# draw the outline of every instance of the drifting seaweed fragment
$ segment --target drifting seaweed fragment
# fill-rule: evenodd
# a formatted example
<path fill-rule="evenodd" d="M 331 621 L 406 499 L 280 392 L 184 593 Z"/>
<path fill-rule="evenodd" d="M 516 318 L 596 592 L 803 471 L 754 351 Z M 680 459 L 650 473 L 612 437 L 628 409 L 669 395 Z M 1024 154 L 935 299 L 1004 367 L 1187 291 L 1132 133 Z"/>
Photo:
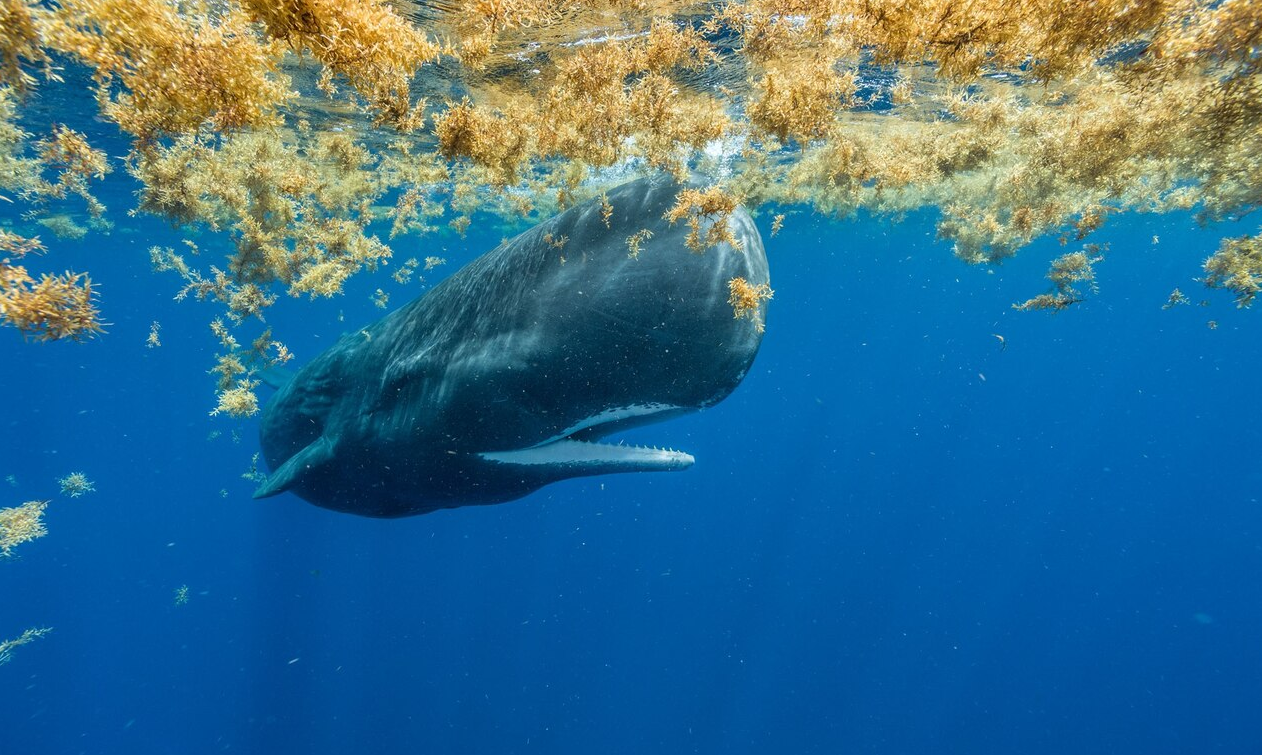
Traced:
<path fill-rule="evenodd" d="M 209 412 L 210 416 L 216 416 L 223 414 L 237 418 L 242 418 L 252 416 L 258 413 L 259 409 L 258 397 L 254 390 L 259 384 L 258 380 L 240 379 L 230 387 L 219 391 L 216 395 L 217 402 L 216 407 Z"/>
<path fill-rule="evenodd" d="M 772 238 L 776 237 L 783 228 L 786 215 L 782 214 L 774 216 L 770 231 L 770 234 Z"/>
<path fill-rule="evenodd" d="M 1257 235 L 1225 239 L 1218 250 L 1204 262 L 1205 283 L 1208 287 L 1230 290 L 1235 297 L 1238 309 L 1251 306 L 1259 291 L 1262 291 L 1262 233 Z"/>
<path fill-rule="evenodd" d="M 239 343 L 222 320 L 217 318 L 211 322 L 210 327 L 224 351 L 216 356 L 216 365 L 210 372 L 218 375 L 216 390 L 216 407 L 210 411 L 210 417 L 222 414 L 238 418 L 252 416 L 259 411 L 258 396 L 253 392 L 259 381 L 252 379 L 244 361 L 250 357 L 247 352 L 239 349 Z"/>
<path fill-rule="evenodd" d="M 91 281 L 87 274 L 67 272 L 61 275 L 42 274 L 38 280 L 32 278 L 24 267 L 8 264 L 8 260 L 0 260 L 0 323 L 15 327 L 28 338 L 38 341 L 49 341 L 67 338 L 76 341 L 81 341 L 105 331 L 95 304 L 95 292 Z"/>
<path fill-rule="evenodd" d="M 728 222 L 731 215 L 740 204 L 740 200 L 717 185 L 703 189 L 681 189 L 676 196 L 675 205 L 665 213 L 664 218 L 672 225 L 685 218 L 690 231 L 685 240 L 686 246 L 695 253 L 700 253 L 724 241 L 739 250 L 740 242 L 733 234 Z"/>
<path fill-rule="evenodd" d="M 67 475 L 57 481 L 61 493 L 73 498 L 77 498 L 88 493 L 95 492 L 94 484 L 89 480 L 83 472 L 75 472 Z"/>
<path fill-rule="evenodd" d="M 1168 310 L 1180 305 L 1186 305 L 1191 303 L 1188 297 L 1182 293 L 1180 289 L 1175 288 L 1169 296 L 1166 302 L 1162 307 L 1163 310 Z"/>
<path fill-rule="evenodd" d="M 768 283 L 752 284 L 743 277 L 737 277 L 729 280 L 729 303 L 732 307 L 735 319 L 745 318 L 754 322 L 759 331 L 763 330 L 765 326 L 762 312 L 762 305 L 773 298 L 774 293 Z"/>
<path fill-rule="evenodd" d="M 14 548 L 22 544 L 45 536 L 48 532 L 42 518 L 49 501 L 35 501 L 26 502 L 16 507 L 0 509 L 0 557 L 7 558 L 11 556 Z"/>
<path fill-rule="evenodd" d="M 68 214 L 60 213 L 37 219 L 37 223 L 52 232 L 56 238 L 66 240 L 80 240 L 87 235 L 88 229 L 76 222 L 74 218 Z"/>
<path fill-rule="evenodd" d="M 33 641 L 43 637 L 52 631 L 51 627 L 33 628 L 25 630 L 19 637 L 12 639 L 0 641 L 0 665 L 4 665 L 12 660 L 12 651 L 16 648 L 28 644 Z"/>
<path fill-rule="evenodd" d="M 408 284 L 420 264 L 416 258 L 409 258 L 392 274 L 392 278 L 399 284 Z"/>
<path fill-rule="evenodd" d="M 1065 254 L 1053 260 L 1047 276 L 1054 286 L 1052 291 L 1031 298 L 1022 303 L 1014 304 L 1012 308 L 1022 311 L 1045 310 L 1059 312 L 1072 305 L 1085 301 L 1076 287 L 1080 283 L 1086 284 L 1093 294 L 1098 290 L 1095 280 L 1094 264 L 1102 261 L 1101 248 L 1091 243 L 1081 251 Z"/>
<path fill-rule="evenodd" d="M 651 230 L 644 228 L 627 237 L 626 242 L 628 249 L 628 256 L 632 259 L 638 259 L 643 243 L 652 238 L 653 234 Z"/>
<path fill-rule="evenodd" d="M 89 180 L 101 180 L 112 170 L 105 152 L 91 147 L 84 134 L 60 125 L 55 125 L 51 136 L 38 141 L 35 145 L 38 161 L 44 170 L 55 173 L 55 180 L 51 181 L 40 177 L 27 192 L 27 196 L 42 201 L 48 199 L 63 199 L 72 194 L 82 197 L 90 214 L 95 217 L 103 214 L 106 208 L 89 190 Z"/>
<path fill-rule="evenodd" d="M 29 239 L 0 228 L 0 254 L 17 258 L 30 254 L 40 254 L 45 252 L 46 248 L 37 236 Z"/>

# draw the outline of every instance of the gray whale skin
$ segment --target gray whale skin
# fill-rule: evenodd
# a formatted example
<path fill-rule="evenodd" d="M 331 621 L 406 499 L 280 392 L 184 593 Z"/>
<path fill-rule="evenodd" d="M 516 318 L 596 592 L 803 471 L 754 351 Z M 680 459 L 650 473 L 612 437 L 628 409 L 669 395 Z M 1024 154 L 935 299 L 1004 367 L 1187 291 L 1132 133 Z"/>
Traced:
<path fill-rule="evenodd" d="M 289 491 L 318 506 L 364 516 L 400 517 L 467 505 L 506 502 L 565 478 L 618 472 L 676 470 L 690 467 L 694 457 L 679 451 L 598 442 L 610 433 L 704 408 L 728 396 L 748 371 L 761 342 L 761 330 L 748 318 L 736 318 L 728 301 L 728 281 L 739 275 L 755 285 L 768 282 L 768 267 L 761 239 L 748 213 L 740 207 L 727 220 L 740 249 L 723 242 L 696 255 L 685 248 L 686 222 L 670 226 L 663 218 L 680 186 L 663 176 L 626 183 L 606 195 L 614 210 L 606 228 L 599 200 L 576 206 L 480 256 L 421 297 L 359 332 L 347 335 L 280 386 L 261 418 L 261 447 L 272 473 L 254 494 L 257 499 Z M 628 255 L 627 238 L 646 227 L 653 234 L 635 260 Z M 561 251 L 543 240 L 569 237 Z"/>

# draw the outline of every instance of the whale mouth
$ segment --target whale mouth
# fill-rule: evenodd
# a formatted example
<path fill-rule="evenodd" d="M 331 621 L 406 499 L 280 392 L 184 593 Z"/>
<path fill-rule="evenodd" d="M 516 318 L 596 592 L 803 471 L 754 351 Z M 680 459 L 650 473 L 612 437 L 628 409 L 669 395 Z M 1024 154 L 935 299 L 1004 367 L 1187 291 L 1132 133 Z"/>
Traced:
<path fill-rule="evenodd" d="M 665 419 L 664 415 L 672 415 L 686 412 L 685 408 L 673 405 L 653 403 L 633 405 L 606 410 L 578 422 L 561 433 L 526 448 L 504 451 L 479 453 L 480 457 L 489 461 L 515 465 L 559 467 L 574 470 L 574 474 L 595 474 L 626 471 L 670 471 L 686 469 L 696 461 L 689 453 L 667 448 L 600 442 L 596 439 L 618 430 Z"/>

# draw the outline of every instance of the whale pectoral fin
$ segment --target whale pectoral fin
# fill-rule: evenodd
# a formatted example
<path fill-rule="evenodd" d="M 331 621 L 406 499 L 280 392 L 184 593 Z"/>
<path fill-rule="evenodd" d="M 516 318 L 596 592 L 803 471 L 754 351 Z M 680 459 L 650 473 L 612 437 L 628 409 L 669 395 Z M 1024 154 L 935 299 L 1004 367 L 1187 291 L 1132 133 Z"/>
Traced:
<path fill-rule="evenodd" d="M 326 436 L 322 436 L 295 454 L 271 474 L 253 494 L 254 499 L 266 498 L 287 491 L 313 470 L 330 462 L 334 456 L 335 443 Z"/>
<path fill-rule="evenodd" d="M 295 373 L 291 370 L 277 366 L 268 366 L 255 374 L 263 384 L 273 389 L 278 390 L 291 381 L 294 377 Z"/>

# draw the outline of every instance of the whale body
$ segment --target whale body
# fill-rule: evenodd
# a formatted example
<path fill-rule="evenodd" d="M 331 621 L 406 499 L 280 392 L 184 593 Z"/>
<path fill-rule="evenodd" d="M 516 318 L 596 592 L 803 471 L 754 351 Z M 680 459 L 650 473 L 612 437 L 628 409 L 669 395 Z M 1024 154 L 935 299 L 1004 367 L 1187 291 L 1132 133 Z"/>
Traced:
<path fill-rule="evenodd" d="M 748 212 L 741 206 L 726 219 L 735 245 L 723 241 L 699 254 L 686 248 L 687 225 L 664 220 L 681 185 L 661 176 L 625 184 L 606 194 L 613 213 L 606 216 L 598 199 L 578 205 L 485 253 L 414 301 L 359 332 L 347 335 L 296 373 L 269 401 L 261 422 L 261 448 L 271 473 L 255 493 L 257 499 L 289 491 L 318 506 L 364 516 L 399 517 L 473 504 L 499 503 L 519 498 L 547 484 L 572 477 L 619 472 L 680 470 L 693 465 L 694 457 L 681 451 L 599 442 L 610 433 L 708 407 L 729 396 L 748 371 L 762 341 L 762 323 L 735 315 L 728 301 L 730 280 L 739 276 L 755 286 L 769 281 L 763 244 Z M 635 257 L 628 253 L 628 237 L 651 231 Z"/>

